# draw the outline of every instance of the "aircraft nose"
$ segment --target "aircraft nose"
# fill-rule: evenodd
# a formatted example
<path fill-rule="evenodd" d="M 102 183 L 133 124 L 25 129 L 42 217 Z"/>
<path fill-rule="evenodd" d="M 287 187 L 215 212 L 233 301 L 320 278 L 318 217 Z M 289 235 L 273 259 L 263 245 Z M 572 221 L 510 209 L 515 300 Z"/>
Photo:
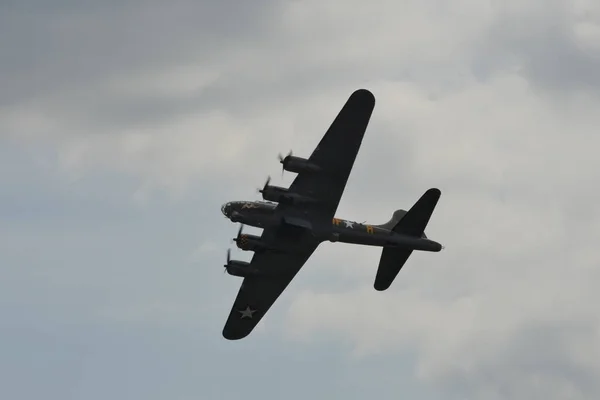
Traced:
<path fill-rule="evenodd" d="M 226 203 L 222 205 L 221 209 L 222 213 L 226 216 L 228 216 L 230 207 L 230 204 L 228 203 Z"/>

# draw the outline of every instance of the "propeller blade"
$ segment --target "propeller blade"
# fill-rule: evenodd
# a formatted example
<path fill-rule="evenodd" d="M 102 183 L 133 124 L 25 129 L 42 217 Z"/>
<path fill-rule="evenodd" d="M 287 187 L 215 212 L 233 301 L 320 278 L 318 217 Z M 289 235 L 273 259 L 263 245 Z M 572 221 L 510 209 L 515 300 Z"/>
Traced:
<path fill-rule="evenodd" d="M 268 176 L 266 181 L 262 189 L 258 189 L 258 193 L 263 193 L 265 189 L 266 189 L 269 184 L 271 180 L 271 178 L 272 177 Z"/>
<path fill-rule="evenodd" d="M 283 178 L 285 170 L 285 160 L 293 154 L 291 148 L 290 150 L 286 157 L 283 157 L 280 152 L 278 156 L 280 162 L 282 165 L 282 178 Z"/>
<path fill-rule="evenodd" d="M 236 237 L 234 238 L 233 238 L 232 242 L 238 242 L 241 236 L 244 224 L 240 224 L 240 228 L 239 229 Z"/>
<path fill-rule="evenodd" d="M 268 176 L 264 186 L 263 185 L 262 189 L 256 189 L 258 190 L 258 194 L 259 193 L 265 192 L 264 191 L 267 187 L 271 181 L 271 177 L 269 176 Z"/>
<path fill-rule="evenodd" d="M 291 149 L 288 154 L 284 157 L 280 152 L 278 155 L 279 162 L 283 164 L 287 158 L 293 155 L 293 153 Z"/>
<path fill-rule="evenodd" d="M 227 271 L 228 266 L 230 261 L 230 255 L 231 249 L 228 249 L 227 252 L 227 262 L 224 266 L 224 273 L 228 272 Z"/>

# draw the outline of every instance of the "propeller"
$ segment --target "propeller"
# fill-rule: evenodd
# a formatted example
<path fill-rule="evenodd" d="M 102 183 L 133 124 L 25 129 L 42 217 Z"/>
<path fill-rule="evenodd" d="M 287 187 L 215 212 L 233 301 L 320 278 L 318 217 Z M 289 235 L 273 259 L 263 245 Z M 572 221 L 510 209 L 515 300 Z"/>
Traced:
<path fill-rule="evenodd" d="M 290 150 L 286 157 L 283 157 L 281 153 L 279 153 L 278 157 L 280 162 L 282 165 L 282 177 L 283 177 L 285 170 L 285 165 L 284 167 L 285 160 L 293 154 L 292 150 Z"/>
<path fill-rule="evenodd" d="M 225 266 L 224 267 L 224 273 L 227 273 L 227 269 L 229 265 L 231 257 L 230 255 L 231 251 L 231 249 L 228 249 L 227 252 L 227 262 Z"/>
<path fill-rule="evenodd" d="M 283 164 L 286 158 L 293 155 L 293 151 L 291 150 L 290 150 L 286 157 L 283 157 L 281 153 L 279 153 L 278 157 L 280 161 L 280 163 L 282 163 Z"/>
<path fill-rule="evenodd" d="M 271 178 L 272 177 L 268 176 L 266 181 L 262 189 L 259 188 L 257 189 L 258 193 L 263 193 L 265 191 L 271 180 Z"/>
<path fill-rule="evenodd" d="M 240 228 L 239 229 L 236 237 L 232 239 L 232 241 L 237 243 L 241 236 L 243 228 L 243 224 L 240 224 Z"/>

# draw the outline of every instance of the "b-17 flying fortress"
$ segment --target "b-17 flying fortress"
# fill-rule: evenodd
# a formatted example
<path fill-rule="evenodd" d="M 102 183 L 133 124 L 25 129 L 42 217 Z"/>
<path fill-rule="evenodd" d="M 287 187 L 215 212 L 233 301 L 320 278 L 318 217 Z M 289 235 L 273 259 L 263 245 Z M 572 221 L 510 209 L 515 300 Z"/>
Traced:
<path fill-rule="evenodd" d="M 288 189 L 270 185 L 269 179 L 260 191 L 265 201 L 233 201 L 222 205 L 222 212 L 230 221 L 264 229 L 261 236 L 244 234 L 241 226 L 235 241 L 239 249 L 255 252 L 250 262 L 231 260 L 229 251 L 225 268 L 230 275 L 242 277 L 243 281 L 223 330 L 223 336 L 230 340 L 242 339 L 250 334 L 320 244 L 325 241 L 383 247 L 373 287 L 379 291 L 388 289 L 413 251 L 440 252 L 442 245 L 427 238 L 424 231 L 441 194 L 440 190 L 435 188 L 427 190 L 409 211 L 397 210 L 386 224 L 371 225 L 335 218 L 335 214 L 360 147 L 375 105 L 375 98 L 369 90 L 359 89 L 351 95 L 309 158 L 305 159 L 291 154 L 280 158 L 284 170 L 298 174 Z"/>

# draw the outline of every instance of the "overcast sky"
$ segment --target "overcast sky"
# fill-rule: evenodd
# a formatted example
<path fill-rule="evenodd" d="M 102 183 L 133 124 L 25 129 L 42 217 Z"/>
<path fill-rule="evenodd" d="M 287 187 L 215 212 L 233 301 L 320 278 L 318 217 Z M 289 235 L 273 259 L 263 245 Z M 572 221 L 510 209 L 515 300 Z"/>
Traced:
<path fill-rule="evenodd" d="M 600 112 L 600 5 L 591 0 L 434 1 L 280 0 L 237 1 L 139 0 L 96 2 L 5 1 L 0 4 L 0 398 L 10 399 L 182 399 L 411 399 L 415 400 L 600 399 L 600 269 L 597 247 L 600 236 Z M 324 243 L 249 338 L 229 343 L 220 334 L 241 281 L 222 272 L 226 252 L 238 227 L 220 214 L 220 205 L 229 200 L 259 199 L 256 189 L 272 174 L 275 184 L 288 185 L 294 174 L 281 175 L 277 152 L 308 156 L 353 90 L 369 88 L 378 101 L 338 212 L 338 217 L 381 224 L 396 210 L 410 207 L 428 187 L 439 187 L 443 194 L 426 233 L 447 246 L 442 253 L 415 253 L 387 292 L 372 289 L 381 249 Z M 235 258 L 249 260 L 250 254 L 235 250 Z"/>

